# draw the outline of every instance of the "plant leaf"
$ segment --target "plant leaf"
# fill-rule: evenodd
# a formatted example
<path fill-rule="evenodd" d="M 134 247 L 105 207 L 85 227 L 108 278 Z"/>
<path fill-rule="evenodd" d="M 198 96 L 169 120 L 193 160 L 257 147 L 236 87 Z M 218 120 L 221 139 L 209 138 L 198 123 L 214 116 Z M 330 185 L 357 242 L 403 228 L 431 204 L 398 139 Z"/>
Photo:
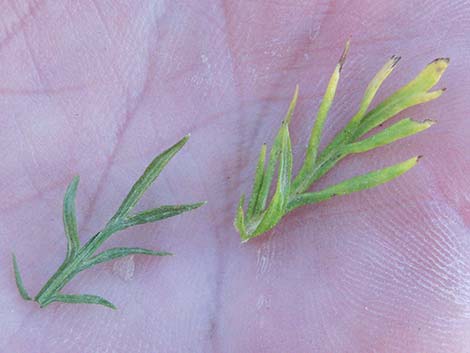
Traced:
<path fill-rule="evenodd" d="M 80 243 L 78 235 L 76 216 L 75 203 L 76 194 L 79 181 L 79 176 L 75 176 L 72 181 L 68 186 L 64 197 L 63 206 L 63 218 L 64 228 L 67 239 L 67 250 L 66 261 L 74 258 L 80 247 Z"/>
<path fill-rule="evenodd" d="M 133 248 L 119 247 L 117 248 L 113 248 L 106 250 L 95 256 L 94 256 L 87 260 L 85 260 L 81 266 L 79 271 L 82 271 L 95 265 L 105 262 L 110 261 L 114 259 L 131 255 L 139 254 L 155 256 L 169 256 L 174 255 L 168 252 L 159 252 L 142 248 Z"/>
<path fill-rule="evenodd" d="M 110 223 L 116 220 L 127 216 L 132 209 L 151 185 L 168 163 L 185 144 L 189 138 L 189 134 L 174 145 L 156 157 L 154 159 L 146 169 L 142 175 L 132 187 L 130 191 L 115 214 L 111 219 Z"/>
<path fill-rule="evenodd" d="M 293 97 L 291 100 L 288 110 L 284 119 L 284 121 L 288 124 L 289 124 L 291 120 L 297 103 L 299 90 L 299 85 L 296 85 Z"/>
<path fill-rule="evenodd" d="M 402 111 L 412 106 L 424 103 L 435 99 L 441 96 L 445 89 L 430 92 L 426 92 L 437 84 L 445 71 L 449 63 L 449 58 L 440 58 L 433 61 L 429 64 L 418 74 L 416 78 L 411 81 L 393 94 L 368 113 L 354 134 L 354 137 L 358 138 Z"/>
<path fill-rule="evenodd" d="M 282 131 L 282 127 L 284 123 L 288 124 L 292 117 L 298 98 L 299 86 L 297 85 L 292 99 L 290 103 L 289 108 L 274 141 L 273 145 L 271 149 L 268 164 L 266 170 L 264 174 L 263 181 L 259 191 L 258 200 L 252 214 L 259 214 L 265 209 L 273 176 L 274 176 L 276 166 L 281 149 L 282 137 L 281 139 Z"/>
<path fill-rule="evenodd" d="M 340 145 L 351 140 L 361 122 L 365 119 L 367 110 L 381 85 L 384 81 L 391 73 L 400 59 L 400 57 L 392 56 L 373 78 L 368 85 L 366 89 L 358 111 L 348 123 L 344 129 L 334 137 L 333 141 L 329 144 L 322 154 L 326 155 L 330 154 L 332 150 L 336 149 Z"/>
<path fill-rule="evenodd" d="M 362 153 L 393 142 L 398 140 L 415 134 L 428 128 L 434 124 L 434 121 L 430 120 L 426 120 L 422 122 L 415 121 L 409 118 L 407 118 L 396 123 L 376 134 L 360 141 L 346 145 L 341 150 L 341 154 L 344 156 L 353 153 Z"/>
<path fill-rule="evenodd" d="M 21 296 L 24 300 L 31 300 L 31 298 L 28 294 L 24 286 L 17 262 L 16 257 L 13 253 L 12 255 L 13 267 L 14 271 L 16 284 L 19 292 Z"/>
<path fill-rule="evenodd" d="M 295 190 L 299 193 L 306 191 L 312 184 L 331 169 L 338 161 L 342 156 L 339 150 L 350 141 L 357 139 L 402 111 L 412 106 L 430 101 L 439 97 L 446 89 L 429 92 L 426 91 L 438 83 L 449 63 L 449 58 L 440 58 L 433 61 L 429 64 L 418 74 L 416 78 L 390 96 L 376 107 L 366 114 L 357 128 L 353 129 L 350 124 L 341 132 L 337 134 L 333 140 L 319 156 L 318 167 L 308 178 L 302 185 L 304 187 L 297 186 Z M 349 133 L 344 132 L 349 126 Z"/>
<path fill-rule="evenodd" d="M 388 77 L 396 66 L 400 59 L 400 57 L 393 55 L 379 71 L 370 82 L 365 91 L 365 93 L 358 112 L 351 120 L 354 122 L 358 122 L 362 120 L 378 90 L 387 77 Z"/>
<path fill-rule="evenodd" d="M 250 218 L 253 214 L 256 208 L 258 201 L 261 188 L 263 182 L 265 165 L 266 153 L 266 144 L 263 144 L 261 150 L 259 157 L 258 163 L 256 169 L 254 181 L 251 195 L 247 211 L 247 218 Z"/>
<path fill-rule="evenodd" d="M 281 145 L 281 127 L 277 134 L 270 152 L 269 159 L 264 175 L 261 187 L 258 196 L 258 201 L 252 214 L 258 214 L 264 210 L 265 208 L 269 193 L 270 188 L 275 171 L 276 166 L 279 156 Z"/>
<path fill-rule="evenodd" d="M 119 223 L 119 230 L 121 230 L 136 225 L 154 222 L 164 219 L 172 217 L 195 209 L 200 207 L 207 202 L 201 202 L 197 203 L 184 205 L 168 205 L 144 211 L 128 217 L 123 220 Z"/>
<path fill-rule="evenodd" d="M 272 228 L 278 223 L 286 211 L 288 198 L 289 198 L 292 172 L 292 150 L 288 127 L 288 124 L 284 122 L 281 128 L 281 152 L 278 173 L 278 178 L 276 190 L 271 202 L 264 215 L 261 221 L 254 232 L 249 236 L 253 237 L 263 233 Z"/>
<path fill-rule="evenodd" d="M 243 242 L 249 239 L 249 237 L 246 230 L 245 221 L 244 210 L 243 210 L 245 199 L 245 194 L 242 194 L 237 209 L 237 213 L 234 221 L 234 225 L 235 227 L 238 231 Z"/>
<path fill-rule="evenodd" d="M 348 40 L 339 61 L 334 70 L 329 82 L 318 111 L 313 128 L 312 128 L 304 162 L 292 185 L 293 190 L 297 190 L 314 168 L 314 167 L 323 130 L 329 111 L 333 102 L 340 77 L 340 73 L 346 59 L 349 49 L 350 41 Z"/>
<path fill-rule="evenodd" d="M 346 195 L 351 193 L 368 189 L 383 184 L 396 178 L 415 166 L 420 157 L 415 157 L 398 164 L 349 179 L 320 191 L 316 192 L 306 193 L 296 196 L 293 200 L 289 202 L 288 208 L 288 212 L 293 210 L 301 206 L 315 203 L 329 199 L 334 196 L 341 195 Z"/>
<path fill-rule="evenodd" d="M 53 302 L 58 302 L 78 304 L 96 304 L 105 306 L 112 309 L 116 309 L 115 305 L 100 296 L 84 294 L 80 295 L 64 294 L 56 294 L 50 298 L 47 302 L 42 305 L 43 308 Z"/>

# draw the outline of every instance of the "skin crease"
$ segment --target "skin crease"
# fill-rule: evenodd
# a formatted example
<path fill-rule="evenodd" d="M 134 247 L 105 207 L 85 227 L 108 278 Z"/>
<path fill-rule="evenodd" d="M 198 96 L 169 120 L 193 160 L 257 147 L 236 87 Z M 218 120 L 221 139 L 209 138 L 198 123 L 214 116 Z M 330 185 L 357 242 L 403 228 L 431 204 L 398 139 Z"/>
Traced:
<path fill-rule="evenodd" d="M 21 1 L 1 1 L 0 28 L 0 242 L 0 351 L 21 353 L 198 352 L 470 352 L 470 214 L 469 104 L 470 4 L 464 1 L 242 1 Z M 318 183 L 320 187 L 421 154 L 425 156 L 417 167 L 395 181 L 381 187 L 296 210 L 270 233 L 242 245 L 231 223 L 241 192 L 249 192 L 260 145 L 273 140 L 296 84 L 300 84 L 300 99 L 291 127 L 295 165 L 298 169 L 316 109 L 347 37 L 352 36 L 352 46 L 325 131 L 327 140 L 355 113 L 368 81 L 393 53 L 404 57 L 377 95 L 376 103 L 401 86 L 435 57 L 450 56 L 452 62 L 437 88 L 449 88 L 439 100 L 411 109 L 399 116 L 440 121 L 428 131 L 372 152 L 348 158 Z M 81 174 L 77 203 L 79 229 L 82 243 L 103 226 L 151 158 L 191 131 L 193 137 L 162 174 L 138 206 L 141 210 L 163 204 L 209 201 L 205 207 L 179 217 L 130 229 L 110 239 L 105 246 L 138 246 L 176 253 L 171 259 L 136 256 L 107 263 L 79 274 L 63 292 L 101 295 L 119 307 L 116 312 L 100 306 L 53 304 L 41 311 L 35 303 L 23 301 L 17 293 L 11 267 L 11 251 L 16 253 L 28 293 L 34 296 L 64 258 L 65 246 L 61 216 L 62 195 L 74 174 Z"/>

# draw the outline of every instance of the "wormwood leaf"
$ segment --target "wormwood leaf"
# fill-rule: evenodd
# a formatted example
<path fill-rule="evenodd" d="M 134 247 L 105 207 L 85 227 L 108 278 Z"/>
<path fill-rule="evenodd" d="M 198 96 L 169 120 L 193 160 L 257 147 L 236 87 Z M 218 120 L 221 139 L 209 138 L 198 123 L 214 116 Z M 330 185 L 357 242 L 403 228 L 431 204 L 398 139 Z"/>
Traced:
<path fill-rule="evenodd" d="M 58 302 L 78 304 L 96 304 L 105 306 L 112 309 L 116 309 L 115 305 L 109 301 L 99 296 L 93 295 L 84 294 L 80 295 L 64 294 L 57 294 L 50 298 L 50 300 L 43 306 L 45 306 L 53 302 Z"/>
<path fill-rule="evenodd" d="M 130 214 L 133 208 L 170 160 L 185 144 L 189 136 L 186 136 L 177 143 L 153 159 L 142 175 L 133 186 L 112 219 L 106 223 L 105 227 L 94 235 L 80 248 L 77 230 L 77 225 L 75 213 L 75 199 L 79 181 L 78 176 L 73 179 L 66 191 L 64 198 L 63 220 L 68 242 L 66 259 L 38 292 L 34 299 L 42 308 L 54 302 L 97 304 L 103 305 L 111 308 L 115 308 L 113 304 L 99 296 L 89 295 L 66 295 L 59 292 L 77 273 L 105 261 L 133 254 L 140 254 L 156 256 L 166 256 L 171 254 L 167 252 L 160 252 L 136 247 L 124 248 L 113 248 L 102 252 L 95 255 L 100 247 L 111 235 L 128 227 L 157 221 L 178 215 L 195 209 L 206 203 L 202 202 L 192 204 L 163 206 L 134 214 Z M 16 260 L 13 254 L 13 264 L 17 286 L 21 296 L 27 300 L 31 299 L 24 288 Z"/>
<path fill-rule="evenodd" d="M 114 259 L 131 255 L 139 254 L 155 256 L 169 256 L 174 255 L 168 252 L 159 252 L 142 248 L 132 248 L 121 247 L 117 248 L 112 248 L 105 251 L 84 261 L 79 271 L 82 271 L 97 264 L 109 261 Z"/>
<path fill-rule="evenodd" d="M 16 258 L 17 257 L 13 254 L 12 256 L 13 266 L 15 277 L 16 284 L 19 292 L 21 296 L 24 300 L 31 300 L 31 298 L 28 294 L 23 284 L 22 278 L 19 269 Z"/>
<path fill-rule="evenodd" d="M 366 89 L 358 110 L 346 125 L 323 150 L 319 152 L 319 147 L 324 126 L 334 98 L 349 45 L 348 41 L 342 55 L 331 76 L 312 129 L 304 160 L 299 172 L 292 182 L 292 159 L 288 126 L 298 95 L 298 86 L 291 102 L 286 119 L 276 137 L 271 150 L 267 167 L 264 169 L 265 155 L 266 151 L 264 146 L 259 159 L 251 199 L 245 216 L 243 208 L 243 196 L 238 206 L 234 224 L 244 242 L 273 228 L 286 213 L 300 206 L 326 200 L 336 195 L 344 195 L 376 186 L 392 180 L 416 165 L 417 158 L 380 170 L 359 176 L 317 192 L 307 192 L 315 182 L 329 171 L 342 159 L 348 155 L 365 152 L 413 135 L 430 127 L 434 122 L 430 120 L 419 122 L 409 119 L 404 119 L 368 137 L 358 140 L 364 135 L 406 108 L 438 98 L 445 90 L 428 91 L 439 81 L 449 62 L 448 58 L 440 58 L 433 61 L 412 80 L 373 109 L 368 111 L 379 88 L 396 66 L 400 58 L 393 55 L 371 80 Z M 269 205 L 266 209 L 269 191 L 278 161 L 279 165 L 278 185 Z"/>
<path fill-rule="evenodd" d="M 63 220 L 65 232 L 67 239 L 67 250 L 66 261 L 68 261 L 76 256 L 76 254 L 80 248 L 80 244 L 78 234 L 76 216 L 75 205 L 75 201 L 77 189 L 79 181 L 79 176 L 75 176 L 72 181 L 68 186 L 64 197 L 63 206 Z"/>
<path fill-rule="evenodd" d="M 315 203 L 329 199 L 334 196 L 345 195 L 374 187 L 385 183 L 398 177 L 416 165 L 420 157 L 414 157 L 404 162 L 379 170 L 355 177 L 344 181 L 340 183 L 327 188 L 318 192 L 305 193 L 297 196 L 288 204 L 288 211 L 291 211 L 301 206 Z"/>
<path fill-rule="evenodd" d="M 112 222 L 117 219 L 127 216 L 128 214 L 137 203 L 146 191 L 168 163 L 185 144 L 189 138 L 189 134 L 174 145 L 155 158 L 146 169 L 143 174 L 132 187 L 130 191 L 124 200 L 116 213 L 112 218 L 110 222 Z"/>

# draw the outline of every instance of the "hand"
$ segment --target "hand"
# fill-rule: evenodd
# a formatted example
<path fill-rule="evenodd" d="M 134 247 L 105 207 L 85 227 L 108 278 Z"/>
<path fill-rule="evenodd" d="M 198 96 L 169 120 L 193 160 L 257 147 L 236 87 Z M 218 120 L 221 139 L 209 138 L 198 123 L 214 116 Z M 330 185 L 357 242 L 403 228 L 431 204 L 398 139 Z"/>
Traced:
<path fill-rule="evenodd" d="M 54 2 L 30 0 L 4 3 L 0 35 L 1 85 L 0 148 L 3 166 L 0 175 L 0 351 L 37 353 L 168 352 L 464 352 L 470 350 L 470 231 L 468 87 L 470 43 L 465 29 L 470 17 L 470 5 L 461 2 L 355 1 L 229 2 L 198 1 Z M 273 140 L 297 82 L 300 86 L 300 101 L 291 125 L 295 161 L 300 161 L 320 98 L 344 44 L 351 35 L 352 45 L 326 129 L 325 141 L 331 138 L 357 110 L 363 90 L 373 75 L 393 53 L 404 57 L 378 94 L 378 102 L 406 82 L 435 57 L 451 56 L 452 62 L 439 86 L 449 89 L 439 100 L 409 110 L 400 116 L 439 120 L 429 131 L 373 152 L 348 158 L 321 180 L 322 186 L 420 154 L 426 156 L 417 167 L 395 181 L 377 188 L 301 209 L 289 215 L 274 231 L 242 245 L 232 225 L 239 196 L 250 188 L 260 144 Z M 208 200 L 206 207 L 162 222 L 129 230 L 109 240 L 108 246 L 137 246 L 176 253 L 172 258 L 134 256 L 105 264 L 78 275 L 63 292 L 101 295 L 115 303 L 118 311 L 91 305 L 53 304 L 43 310 L 19 297 L 11 270 L 11 251 L 16 253 L 27 290 L 34 295 L 63 260 L 65 247 L 60 208 L 66 186 L 75 174 L 82 176 L 76 205 L 82 243 L 102 227 L 150 160 L 190 131 L 191 139 L 165 170 L 142 201 L 142 209 L 162 204 Z"/>

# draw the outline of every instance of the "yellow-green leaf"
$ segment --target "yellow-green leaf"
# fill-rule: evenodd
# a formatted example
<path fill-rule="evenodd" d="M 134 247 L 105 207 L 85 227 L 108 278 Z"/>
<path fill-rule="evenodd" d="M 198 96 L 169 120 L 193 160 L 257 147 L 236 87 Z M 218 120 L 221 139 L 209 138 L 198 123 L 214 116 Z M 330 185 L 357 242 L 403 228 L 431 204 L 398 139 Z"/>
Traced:
<path fill-rule="evenodd" d="M 345 195 L 374 187 L 383 184 L 396 178 L 415 166 L 420 157 L 414 157 L 404 162 L 379 170 L 375 171 L 349 179 L 320 191 L 316 192 L 306 193 L 296 196 L 293 200 L 289 202 L 288 211 L 292 211 L 294 209 L 304 205 L 316 203 L 327 200 L 334 196 Z"/>

